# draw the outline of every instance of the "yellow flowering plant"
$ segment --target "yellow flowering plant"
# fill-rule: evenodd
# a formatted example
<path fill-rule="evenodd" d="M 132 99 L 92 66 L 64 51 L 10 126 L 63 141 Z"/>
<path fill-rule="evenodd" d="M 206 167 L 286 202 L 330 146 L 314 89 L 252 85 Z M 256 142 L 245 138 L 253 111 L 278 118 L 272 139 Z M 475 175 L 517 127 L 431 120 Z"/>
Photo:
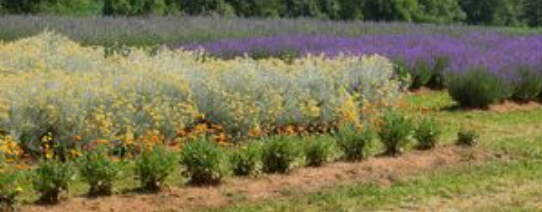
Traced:
<path fill-rule="evenodd" d="M 131 48 L 126 54 L 116 54 L 104 55 L 104 48 L 82 46 L 61 35 L 46 32 L 39 35 L 0 45 L 0 128 L 6 129 L 27 151 L 40 146 L 40 139 L 49 132 L 53 132 L 55 142 L 67 148 L 66 153 L 78 143 L 86 143 L 101 139 L 109 141 L 113 144 L 124 143 L 129 145 L 148 138 L 149 131 L 159 136 L 166 143 L 177 142 L 184 129 L 190 129 L 201 123 L 220 126 L 221 131 L 213 134 L 219 141 L 236 141 L 268 134 L 283 126 L 295 126 L 304 130 L 319 128 L 323 130 L 330 129 L 339 123 L 349 121 L 362 121 L 368 117 L 363 108 L 372 105 L 376 107 L 393 105 L 400 95 L 402 89 L 393 72 L 394 67 L 388 59 L 378 56 L 359 57 L 343 55 L 331 58 L 320 56 L 308 56 L 291 60 L 287 62 L 277 59 L 257 60 L 245 57 L 224 60 L 213 58 L 202 59 L 204 52 L 161 49 L 151 54 L 144 49 Z"/>

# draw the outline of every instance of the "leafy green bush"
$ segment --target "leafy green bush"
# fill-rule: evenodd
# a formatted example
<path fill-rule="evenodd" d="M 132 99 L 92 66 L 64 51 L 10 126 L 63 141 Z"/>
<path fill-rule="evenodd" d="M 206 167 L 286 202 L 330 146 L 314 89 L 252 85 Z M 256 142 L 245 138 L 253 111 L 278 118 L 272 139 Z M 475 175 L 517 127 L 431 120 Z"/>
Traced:
<path fill-rule="evenodd" d="M 386 155 L 390 155 L 395 156 L 403 153 L 408 145 L 410 140 L 409 138 L 413 131 L 413 125 L 411 120 L 403 114 L 395 111 L 390 111 L 385 113 L 383 117 L 383 123 L 379 132 L 379 136 L 384 145 Z"/>
<path fill-rule="evenodd" d="M 216 142 L 211 141 L 205 137 L 188 142 L 184 145 L 181 154 L 181 164 L 186 168 L 186 172 L 190 179 L 190 183 L 197 185 L 215 184 L 219 184 L 226 173 L 225 155 L 224 151 L 220 148 Z"/>
<path fill-rule="evenodd" d="M 305 152 L 306 161 L 307 165 L 316 167 L 321 166 L 326 163 L 332 160 L 336 151 L 336 142 L 334 138 L 330 136 L 324 135 L 319 135 L 315 136 L 307 137 L 308 143 L 306 147 Z"/>
<path fill-rule="evenodd" d="M 301 140 L 299 137 L 291 136 L 272 136 L 274 137 L 267 138 L 264 142 L 262 157 L 263 168 L 264 172 L 271 173 L 287 173 L 291 171 L 294 167 L 298 159 L 302 156 L 302 152 L 300 148 Z"/>
<path fill-rule="evenodd" d="M 35 175 L 33 181 L 33 185 L 35 190 L 40 193 L 40 201 L 44 203 L 55 204 L 59 202 L 62 194 L 69 191 L 70 184 L 76 177 L 76 173 L 73 167 L 73 164 L 69 162 L 62 162 L 55 160 L 44 160 L 39 163 L 37 168 L 35 171 Z"/>
<path fill-rule="evenodd" d="M 338 143 L 339 147 L 343 153 L 344 158 L 348 161 L 358 161 L 364 159 L 368 157 L 371 149 L 374 144 L 374 135 L 373 131 L 367 128 L 361 130 L 356 126 L 352 124 L 348 124 L 341 127 L 333 134 Z"/>
<path fill-rule="evenodd" d="M 175 154 L 169 151 L 165 147 L 161 146 L 156 146 L 149 150 L 145 151 L 140 155 L 136 159 L 136 168 L 135 170 L 143 189 L 148 191 L 155 192 L 160 191 L 164 185 L 165 180 L 169 177 L 174 170 L 177 164 L 177 158 Z"/>
<path fill-rule="evenodd" d="M 451 76 L 448 88 L 450 94 L 454 100 L 458 102 L 460 106 L 478 108 L 487 108 L 490 104 L 501 101 L 511 96 L 511 86 L 502 79 L 482 69 L 475 69 L 477 70 L 472 70 L 465 73 Z"/>
<path fill-rule="evenodd" d="M 437 122 L 432 118 L 424 118 L 420 123 L 415 131 L 414 136 L 414 137 L 418 142 L 418 148 L 423 150 L 432 149 L 436 147 L 439 141 L 440 133 L 441 135 L 441 130 Z"/>
<path fill-rule="evenodd" d="M 79 169 L 81 176 L 86 183 L 90 185 L 90 188 L 88 194 L 91 196 L 98 196 L 109 195 L 113 194 L 115 181 L 116 181 L 120 178 L 122 171 L 122 166 L 121 162 L 117 162 L 110 158 L 106 151 L 94 151 L 86 153 L 80 160 L 79 163 Z"/>
<path fill-rule="evenodd" d="M 458 135 L 457 145 L 461 146 L 470 147 L 476 146 L 478 144 L 478 140 L 480 136 L 480 135 L 477 130 L 472 127 L 467 127 L 463 126 L 460 130 L 457 135 Z"/>
<path fill-rule="evenodd" d="M 515 101 L 522 102 L 527 102 L 532 100 L 536 100 L 538 96 L 542 93 L 542 75 L 533 69 L 529 68 L 524 68 L 519 71 L 519 75 L 514 87 L 514 93 L 512 97 Z"/>
<path fill-rule="evenodd" d="M 244 176 L 257 175 L 261 168 L 261 158 L 262 150 L 261 143 L 257 142 L 252 142 L 246 146 L 242 147 L 234 152 L 231 156 L 230 160 L 234 174 L 238 176 Z"/>
<path fill-rule="evenodd" d="M 4 211 L 7 212 L 11 211 L 15 211 L 18 198 L 22 191 L 21 187 L 20 187 L 22 179 L 22 174 L 18 171 L 12 168 L 2 168 L 0 165 L 0 211 Z"/>

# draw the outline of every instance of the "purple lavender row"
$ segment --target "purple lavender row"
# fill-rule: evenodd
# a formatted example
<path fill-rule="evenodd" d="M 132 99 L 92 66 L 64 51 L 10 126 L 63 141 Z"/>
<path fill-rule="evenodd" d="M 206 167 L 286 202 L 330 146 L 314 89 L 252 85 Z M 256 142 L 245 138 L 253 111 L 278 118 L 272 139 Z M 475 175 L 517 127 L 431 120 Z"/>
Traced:
<path fill-rule="evenodd" d="M 303 35 L 247 38 L 248 39 L 226 39 L 208 43 L 194 44 L 185 45 L 180 47 L 188 50 L 203 49 L 212 55 L 225 58 L 244 55 L 255 56 L 279 56 L 286 53 L 294 53 L 298 56 L 309 54 L 324 54 L 331 57 L 341 54 L 366 55 L 371 54 L 379 54 L 397 61 L 402 61 L 414 71 L 416 71 L 416 66 L 422 62 L 426 65 L 431 66 L 440 58 L 445 58 L 450 61 L 445 71 L 449 73 L 456 73 L 478 68 L 483 68 L 497 75 L 510 79 L 514 79 L 518 68 L 530 68 L 542 73 L 542 35 L 517 36 L 487 33 L 469 33 L 457 36 L 438 34 L 428 34 L 418 35 L 414 34 L 394 35 L 370 35 L 358 37 L 344 37 L 321 35 L 307 36 Z"/>

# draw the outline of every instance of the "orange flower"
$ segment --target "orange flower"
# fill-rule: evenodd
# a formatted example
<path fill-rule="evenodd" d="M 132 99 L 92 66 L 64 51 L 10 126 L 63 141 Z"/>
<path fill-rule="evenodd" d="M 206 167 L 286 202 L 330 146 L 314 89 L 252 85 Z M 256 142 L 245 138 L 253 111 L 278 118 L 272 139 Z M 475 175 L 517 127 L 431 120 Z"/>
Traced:
<path fill-rule="evenodd" d="M 97 139 L 99 140 L 94 140 L 94 143 L 97 144 L 107 144 L 110 142 L 108 140 L 102 139 Z"/>
<path fill-rule="evenodd" d="M 82 139 L 82 137 L 77 135 L 73 137 L 73 140 L 76 141 L 81 141 Z"/>

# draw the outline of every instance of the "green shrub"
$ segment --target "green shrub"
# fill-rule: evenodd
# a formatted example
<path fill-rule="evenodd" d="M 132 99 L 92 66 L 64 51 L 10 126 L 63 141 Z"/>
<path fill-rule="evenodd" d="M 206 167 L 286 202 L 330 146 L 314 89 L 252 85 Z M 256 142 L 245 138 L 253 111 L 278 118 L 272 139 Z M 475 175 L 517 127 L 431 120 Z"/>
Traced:
<path fill-rule="evenodd" d="M 390 111 L 385 113 L 383 117 L 383 123 L 379 132 L 379 136 L 384 145 L 386 155 L 390 155 L 395 156 L 403 153 L 408 145 L 410 140 L 409 138 L 413 131 L 413 125 L 411 120 L 403 114 L 398 112 Z"/>
<path fill-rule="evenodd" d="M 175 154 L 169 151 L 163 146 L 156 146 L 149 150 L 145 151 L 140 155 L 136 159 L 136 166 L 135 170 L 143 189 L 148 191 L 155 192 L 160 191 L 164 185 L 165 181 L 171 174 L 175 169 L 176 164 L 177 166 L 177 158 Z"/>
<path fill-rule="evenodd" d="M 225 155 L 224 151 L 220 148 L 216 142 L 211 141 L 206 138 L 200 138 L 200 139 L 186 143 L 181 153 L 181 164 L 186 168 L 186 172 L 190 179 L 190 183 L 197 185 L 215 184 L 219 184 L 222 180 L 226 172 Z"/>
<path fill-rule="evenodd" d="M 106 151 L 94 151 L 86 153 L 80 160 L 79 163 L 79 168 L 80 174 L 82 178 L 90 187 L 88 194 L 91 196 L 105 196 L 113 194 L 115 181 L 116 181 L 120 178 L 122 170 L 122 166 L 121 162 L 117 162 L 110 158 Z"/>
<path fill-rule="evenodd" d="M 417 148 L 424 150 L 432 149 L 436 147 L 439 141 L 439 138 L 441 134 L 441 130 L 438 124 L 434 119 L 430 118 L 424 118 L 420 123 L 416 129 L 414 134 L 414 138 L 417 140 L 418 144 Z"/>
<path fill-rule="evenodd" d="M 478 140 L 480 136 L 478 132 L 472 127 L 465 127 L 463 126 L 458 133 L 457 145 L 467 147 L 472 147 L 477 145 L 478 144 Z"/>
<path fill-rule="evenodd" d="M 542 75 L 534 70 L 528 68 L 524 68 L 519 70 L 519 75 L 514 87 L 514 93 L 512 97 L 515 101 L 522 102 L 527 102 L 532 100 L 536 100 L 538 96 L 542 93 Z"/>
<path fill-rule="evenodd" d="M 305 151 L 306 163 L 307 165 L 316 167 L 321 166 L 326 163 L 332 160 L 334 156 L 336 149 L 336 142 L 334 138 L 330 136 L 324 135 L 319 135 L 317 136 L 312 136 L 307 138 L 308 142 Z"/>
<path fill-rule="evenodd" d="M 257 142 L 252 142 L 244 147 L 242 147 L 234 152 L 233 153 L 230 160 L 234 174 L 238 176 L 244 176 L 257 175 L 261 168 L 261 158 L 262 150 L 261 143 Z"/>
<path fill-rule="evenodd" d="M 433 77 L 434 73 L 433 69 L 425 62 L 421 60 L 418 60 L 415 65 L 410 72 L 412 79 L 411 89 L 418 89 L 422 87 L 427 85 Z"/>
<path fill-rule="evenodd" d="M 296 161 L 301 157 L 302 153 L 300 147 L 301 143 L 299 137 L 289 136 L 274 136 L 266 139 L 264 145 L 262 155 L 263 171 L 269 173 L 287 173 L 291 171 L 295 166 Z"/>
<path fill-rule="evenodd" d="M 22 190 L 20 186 L 22 180 L 22 176 L 21 172 L 16 170 L 12 168 L 2 168 L 0 165 L 0 211 L 4 211 L 8 212 L 11 211 L 15 211 L 17 202 Z"/>
<path fill-rule="evenodd" d="M 59 202 L 62 194 L 69 191 L 70 184 L 76 177 L 76 173 L 73 167 L 73 164 L 69 162 L 62 162 L 55 160 L 45 160 L 40 162 L 36 170 L 35 171 L 35 175 L 33 181 L 33 185 L 35 190 L 40 193 L 40 201 L 44 203 L 55 204 Z"/>
<path fill-rule="evenodd" d="M 362 130 L 352 124 L 348 124 L 341 127 L 333 134 L 338 143 L 338 145 L 342 152 L 344 158 L 348 161 L 358 161 L 367 158 L 369 155 L 374 142 L 374 135 L 373 131 L 367 128 Z"/>
<path fill-rule="evenodd" d="M 446 86 L 446 81 L 445 70 L 449 67 L 450 63 L 450 59 L 446 57 L 437 57 L 435 63 L 433 67 L 433 73 L 431 78 L 427 84 L 428 87 L 434 89 L 444 89 Z"/>
<path fill-rule="evenodd" d="M 460 106 L 478 108 L 487 108 L 490 104 L 501 101 L 511 96 L 511 86 L 502 79 L 482 69 L 468 71 L 465 73 L 451 76 L 450 79 L 448 89 L 450 94 L 454 100 L 458 102 Z"/>

